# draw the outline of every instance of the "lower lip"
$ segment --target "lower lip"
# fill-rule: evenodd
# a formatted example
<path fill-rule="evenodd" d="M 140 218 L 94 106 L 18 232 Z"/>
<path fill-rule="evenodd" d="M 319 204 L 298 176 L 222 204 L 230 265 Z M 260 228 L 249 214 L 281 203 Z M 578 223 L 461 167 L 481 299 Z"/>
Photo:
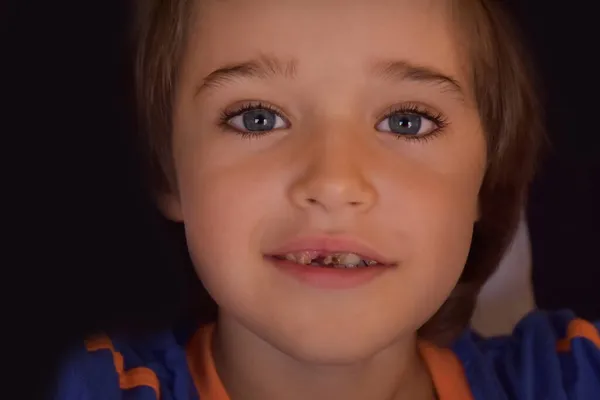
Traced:
<path fill-rule="evenodd" d="M 267 256 L 266 259 L 282 271 L 287 273 L 301 282 L 318 288 L 329 289 L 349 289 L 363 285 L 371 281 L 391 268 L 391 266 L 375 266 L 351 268 L 331 268 L 299 264 L 294 262 L 289 261 Z"/>

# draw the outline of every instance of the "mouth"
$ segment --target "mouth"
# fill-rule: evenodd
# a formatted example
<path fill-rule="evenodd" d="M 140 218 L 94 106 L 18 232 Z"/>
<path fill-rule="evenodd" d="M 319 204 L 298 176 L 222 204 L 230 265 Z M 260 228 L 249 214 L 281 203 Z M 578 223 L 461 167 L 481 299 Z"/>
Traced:
<path fill-rule="evenodd" d="M 269 256 L 275 260 L 292 262 L 301 265 L 318 267 L 323 268 L 346 269 L 350 269 L 374 267 L 382 267 L 387 265 L 375 259 L 353 252 L 331 251 L 305 250 L 304 251 L 290 252 L 282 254 L 276 254 Z"/>
<path fill-rule="evenodd" d="M 392 271 L 397 264 L 386 261 L 371 250 L 354 242 L 337 242 L 327 241 L 304 241 L 300 244 L 293 245 L 277 252 L 264 256 L 279 270 L 284 272 L 305 284 L 321 289 L 349 289 L 364 285 L 388 271 Z"/>
<path fill-rule="evenodd" d="M 322 269 L 349 270 L 380 269 L 384 267 L 396 267 L 397 263 L 384 256 L 369 246 L 351 237 L 333 236 L 315 236 L 311 237 L 301 237 L 274 251 L 267 253 L 265 256 L 275 262 L 304 267 L 313 267 Z"/>
<path fill-rule="evenodd" d="M 365 285 L 379 277 L 395 270 L 398 264 L 386 258 L 369 246 L 351 237 L 333 236 L 314 236 L 312 237 L 300 237 L 273 251 L 266 254 L 265 258 L 280 271 L 302 283 L 320 289 L 346 290 Z"/>

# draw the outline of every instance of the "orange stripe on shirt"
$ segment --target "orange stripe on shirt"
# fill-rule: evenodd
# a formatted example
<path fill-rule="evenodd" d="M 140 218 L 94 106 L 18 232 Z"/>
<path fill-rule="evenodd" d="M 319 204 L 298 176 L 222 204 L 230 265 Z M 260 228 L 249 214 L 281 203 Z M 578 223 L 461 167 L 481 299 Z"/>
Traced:
<path fill-rule="evenodd" d="M 105 336 L 101 336 L 93 339 L 86 340 L 85 344 L 86 348 L 89 352 L 94 352 L 100 350 L 109 350 L 112 354 L 114 366 L 119 378 L 119 384 L 120 388 L 125 390 L 135 388 L 141 386 L 146 386 L 152 388 L 155 392 L 157 398 L 160 398 L 160 388 L 159 381 L 154 371 L 146 367 L 138 367 L 125 371 L 124 368 L 124 362 L 122 354 L 116 351 L 111 340 Z"/>
<path fill-rule="evenodd" d="M 571 348 L 571 341 L 576 338 L 583 338 L 590 341 L 600 349 L 600 334 L 595 326 L 590 322 L 580 319 L 574 319 L 569 324 L 567 330 L 566 337 L 557 342 L 557 352 L 568 352 Z"/>
<path fill-rule="evenodd" d="M 428 368 L 434 384 L 439 400 L 472 400 L 474 399 L 462 364 L 454 352 L 449 349 L 438 347 L 426 341 L 421 341 L 418 343 L 421 356 Z"/>
<path fill-rule="evenodd" d="M 215 328 L 214 324 L 201 327 L 193 336 L 189 342 L 186 350 L 189 369 L 193 379 L 200 398 L 203 400 L 229 400 L 229 397 L 217 372 L 212 353 L 212 341 Z"/>

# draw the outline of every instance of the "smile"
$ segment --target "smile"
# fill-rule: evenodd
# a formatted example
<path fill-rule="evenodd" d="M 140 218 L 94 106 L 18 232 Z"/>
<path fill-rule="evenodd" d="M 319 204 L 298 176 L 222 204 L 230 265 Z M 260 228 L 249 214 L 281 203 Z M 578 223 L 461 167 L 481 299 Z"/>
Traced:
<path fill-rule="evenodd" d="M 281 255 L 274 255 L 273 257 L 279 260 L 287 260 L 298 264 L 316 266 L 326 268 L 339 268 L 343 269 L 348 268 L 364 268 L 374 266 L 383 266 L 383 264 L 377 261 L 360 255 L 355 253 L 347 252 L 335 252 L 331 253 L 327 252 L 311 251 L 301 251 L 299 252 L 288 253 Z"/>

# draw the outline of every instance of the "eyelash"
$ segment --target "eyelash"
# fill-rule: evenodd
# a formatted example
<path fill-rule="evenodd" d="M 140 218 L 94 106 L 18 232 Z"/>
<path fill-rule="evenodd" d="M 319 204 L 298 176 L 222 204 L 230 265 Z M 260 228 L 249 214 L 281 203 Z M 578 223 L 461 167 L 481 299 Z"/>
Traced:
<path fill-rule="evenodd" d="M 437 127 L 431 132 L 427 134 L 419 136 L 410 136 L 396 135 L 397 139 L 402 139 L 410 141 L 427 141 L 433 139 L 443 131 L 448 125 L 448 120 L 441 112 L 433 112 L 418 103 L 407 103 L 402 105 L 392 107 L 378 120 L 378 124 L 385 119 L 389 118 L 395 114 L 400 113 L 415 115 L 431 120 Z M 260 109 L 268 110 L 276 114 L 288 122 L 281 111 L 272 105 L 260 102 L 249 102 L 233 109 L 222 111 L 219 118 L 218 125 L 225 131 L 233 132 L 247 138 L 251 138 L 263 136 L 268 132 L 260 131 L 247 131 L 249 132 L 240 131 L 230 126 L 228 122 L 232 118 L 249 111 Z"/>
<path fill-rule="evenodd" d="M 399 106 L 392 106 L 378 121 L 378 123 L 398 113 L 416 115 L 431 120 L 437 127 L 429 133 L 421 136 L 400 135 L 396 135 L 396 138 L 411 141 L 426 141 L 434 139 L 437 136 L 447 127 L 449 123 L 447 117 L 443 114 L 439 112 L 434 112 L 417 103 L 406 103 Z"/>
<path fill-rule="evenodd" d="M 263 136 L 269 132 L 259 131 L 250 131 L 246 132 L 240 131 L 230 126 L 228 122 L 230 119 L 246 112 L 261 109 L 270 111 L 276 114 L 288 122 L 288 120 L 282 116 L 283 113 L 278 109 L 272 105 L 260 102 L 250 102 L 229 110 L 223 110 L 220 114 L 218 126 L 225 131 L 232 132 L 246 138 L 251 138 Z"/>

